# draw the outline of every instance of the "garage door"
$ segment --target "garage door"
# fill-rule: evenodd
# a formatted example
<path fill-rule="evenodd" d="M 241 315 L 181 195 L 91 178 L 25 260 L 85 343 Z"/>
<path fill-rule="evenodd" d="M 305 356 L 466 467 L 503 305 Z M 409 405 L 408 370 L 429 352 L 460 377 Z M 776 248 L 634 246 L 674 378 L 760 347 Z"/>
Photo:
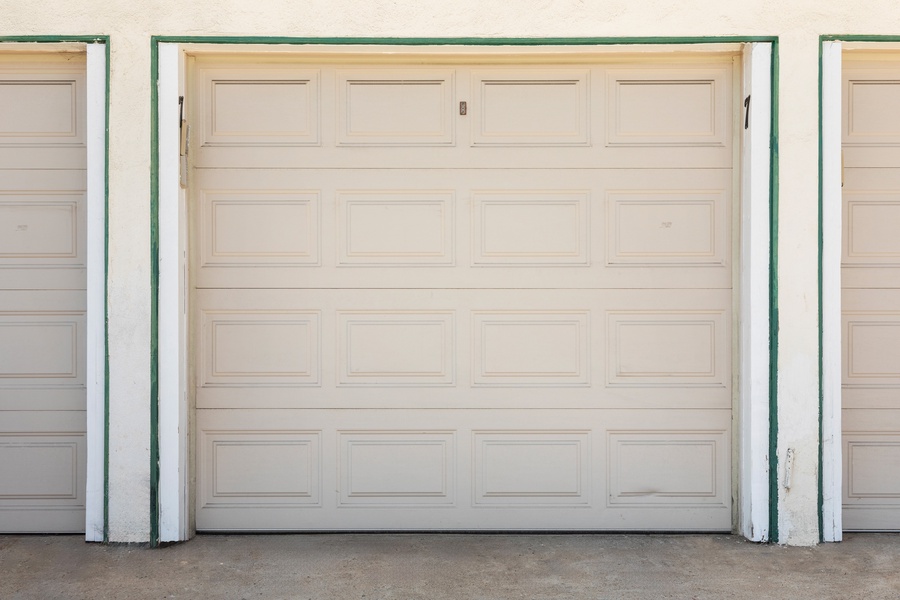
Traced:
<path fill-rule="evenodd" d="M 843 521 L 845 529 L 900 529 L 900 234 L 900 122 L 896 108 L 900 99 L 900 56 L 894 54 L 871 60 L 846 59 L 844 70 L 844 157 L 842 282 L 843 406 L 844 507 Z"/>
<path fill-rule="evenodd" d="M 83 55 L 19 57 L 0 57 L 0 478 L 0 532 L 84 532 L 85 476 L 85 115 L 85 67 Z"/>
<path fill-rule="evenodd" d="M 731 529 L 732 311 L 734 168 L 733 56 L 562 62 L 549 56 L 528 59 L 399 54 L 374 65 L 372 57 L 194 58 L 191 64 L 191 276 L 196 418 L 197 526 L 199 530 L 727 530 Z"/>

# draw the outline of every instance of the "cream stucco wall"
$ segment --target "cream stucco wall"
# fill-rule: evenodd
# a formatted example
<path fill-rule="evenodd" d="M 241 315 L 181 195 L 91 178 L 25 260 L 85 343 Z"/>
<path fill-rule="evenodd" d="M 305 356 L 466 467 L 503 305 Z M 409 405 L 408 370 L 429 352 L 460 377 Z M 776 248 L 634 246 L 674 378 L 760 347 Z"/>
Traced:
<path fill-rule="evenodd" d="M 779 239 L 780 346 L 778 355 L 779 443 L 781 465 L 788 447 L 795 451 L 792 486 L 779 497 L 781 543 L 810 544 L 817 542 L 818 381 L 817 294 L 818 35 L 823 34 L 900 34 L 900 7 L 895 0 L 456 0 L 313 0 L 305 3 L 294 0 L 155 0 L 142 3 L 125 0 L 42 1 L 0 0 L 0 36 L 101 34 L 111 36 L 109 264 L 110 404 L 110 540 L 115 541 L 145 541 L 149 538 L 150 274 L 150 35 L 217 35 L 320 37 L 470 37 L 779 36 L 780 46 L 780 184 Z"/>

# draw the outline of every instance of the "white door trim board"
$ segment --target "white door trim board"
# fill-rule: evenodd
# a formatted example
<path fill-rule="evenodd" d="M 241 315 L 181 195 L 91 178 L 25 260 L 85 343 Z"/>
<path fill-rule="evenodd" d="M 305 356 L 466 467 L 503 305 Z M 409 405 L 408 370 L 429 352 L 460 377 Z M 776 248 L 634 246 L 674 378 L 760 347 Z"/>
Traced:
<path fill-rule="evenodd" d="M 87 414 L 87 462 L 85 535 L 86 541 L 103 542 L 104 534 L 106 415 L 106 199 L 106 127 L 107 81 L 106 44 L 94 43 L 86 45 L 87 63 L 87 318 L 86 378 Z"/>
<path fill-rule="evenodd" d="M 752 336 L 742 330 L 741 352 L 746 355 L 741 362 L 742 375 L 740 428 L 741 446 L 739 477 L 742 505 L 737 526 L 751 540 L 765 540 L 768 535 L 768 496 L 769 392 L 768 379 L 769 357 L 769 239 L 771 87 L 772 44 L 767 43 L 750 44 L 749 60 L 753 93 L 750 118 L 756 122 L 749 140 L 745 142 L 744 153 L 751 152 L 743 161 L 743 198 L 742 235 L 746 239 L 742 259 L 749 263 L 741 268 L 741 318 Z M 160 541 L 175 541 L 190 538 L 186 500 L 189 495 L 186 432 L 188 428 L 188 399 L 184 369 L 187 362 L 185 350 L 186 333 L 184 283 L 185 221 L 183 193 L 179 186 L 179 168 L 177 98 L 184 65 L 181 50 L 177 43 L 159 43 L 159 212 L 160 266 L 158 338 L 159 343 Z"/>
<path fill-rule="evenodd" d="M 842 225 L 841 96 L 841 42 L 822 42 L 821 121 L 821 158 L 822 212 L 821 235 L 822 295 L 821 299 L 822 327 L 822 416 L 822 517 L 823 529 L 821 533 L 823 541 L 836 542 L 842 540 L 842 496 L 841 345 L 841 255 Z"/>
<path fill-rule="evenodd" d="M 769 514 L 769 285 L 771 85 L 772 44 L 768 43 L 753 43 L 745 46 L 744 51 L 742 100 L 750 96 L 748 126 L 742 140 L 741 255 L 740 262 L 740 435 L 740 532 L 751 541 L 768 540 Z"/>
<path fill-rule="evenodd" d="M 159 77 L 158 100 L 159 134 L 159 301 L 158 305 L 159 391 L 159 533 L 161 542 L 177 541 L 189 538 L 187 505 L 189 472 L 187 443 L 188 413 L 186 371 L 185 270 L 184 254 L 186 250 L 185 228 L 186 222 L 184 195 L 179 179 L 181 146 L 179 99 L 183 69 L 183 53 L 177 44 L 159 44 Z"/>

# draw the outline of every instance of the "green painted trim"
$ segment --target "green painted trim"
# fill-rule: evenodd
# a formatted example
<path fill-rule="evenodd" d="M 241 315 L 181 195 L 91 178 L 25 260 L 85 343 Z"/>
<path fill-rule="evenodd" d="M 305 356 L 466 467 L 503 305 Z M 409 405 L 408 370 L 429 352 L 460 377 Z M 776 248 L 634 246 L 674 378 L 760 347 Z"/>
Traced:
<path fill-rule="evenodd" d="M 150 475 L 150 547 L 159 546 L 159 390 L 158 375 L 159 371 L 158 322 L 159 278 L 159 212 L 158 115 L 158 42 L 151 41 L 151 116 L 150 224 L 151 294 L 150 337 Z"/>
<path fill-rule="evenodd" d="M 778 333 L 777 280 L 778 126 L 778 36 L 630 37 L 548 38 L 345 38 L 202 36 L 179 36 L 153 35 L 151 41 L 151 301 L 151 547 L 159 546 L 159 424 L 158 351 L 159 243 L 158 89 L 157 85 L 159 76 L 158 47 L 160 43 L 187 43 L 285 45 L 392 45 L 425 46 L 455 45 L 464 46 L 569 46 L 664 45 L 726 43 L 771 43 L 773 47 L 772 70 L 772 117 L 770 169 L 770 308 L 770 367 L 769 390 L 770 419 L 769 444 L 770 480 L 769 541 L 778 539 L 777 515 L 777 337 Z"/>
<path fill-rule="evenodd" d="M 103 43 L 109 46 L 110 35 L 63 35 L 59 36 L 47 35 L 25 35 L 23 36 L 0 36 L 0 42 L 46 43 L 64 43 L 68 42 L 87 43 Z"/>
<path fill-rule="evenodd" d="M 818 373 L 819 415 L 818 413 L 819 431 L 818 456 L 818 488 L 817 501 L 819 537 L 819 542 L 824 542 L 824 450 L 823 446 L 824 432 L 824 390 L 823 367 L 824 363 L 823 354 L 823 266 L 824 228 L 823 217 L 824 213 L 823 158 L 823 40 L 820 35 L 818 50 L 818 242 Z"/>
<path fill-rule="evenodd" d="M 362 37 L 357 38 L 337 37 L 267 37 L 251 36 L 247 37 L 231 36 L 162 36 L 151 36 L 151 43 L 190 43 L 292 45 L 396 45 L 423 46 L 456 45 L 465 46 L 479 45 L 488 46 L 564 46 L 666 44 L 692 44 L 770 42 L 778 41 L 776 36 L 705 36 L 683 37 L 617 37 L 537 38 L 492 38 L 470 37 L 448 38 L 384 38 Z"/>
<path fill-rule="evenodd" d="M 819 35 L 820 47 L 823 42 L 830 41 L 859 42 L 900 42 L 900 36 L 896 35 L 849 35 L 838 34 L 834 35 Z"/>
<path fill-rule="evenodd" d="M 778 501 L 779 497 L 778 478 L 778 347 L 779 324 L 778 289 L 778 239 L 779 179 L 779 78 L 780 72 L 778 39 L 772 42 L 770 172 L 770 226 L 769 303 L 769 436 L 769 541 L 779 542 L 779 518 Z"/>

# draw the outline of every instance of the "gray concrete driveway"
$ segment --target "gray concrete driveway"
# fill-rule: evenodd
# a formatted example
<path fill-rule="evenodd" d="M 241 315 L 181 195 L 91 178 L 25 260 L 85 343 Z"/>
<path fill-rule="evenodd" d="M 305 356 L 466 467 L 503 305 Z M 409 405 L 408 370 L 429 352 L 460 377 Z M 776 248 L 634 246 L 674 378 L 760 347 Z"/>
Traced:
<path fill-rule="evenodd" d="M 739 598 L 770 599 L 900 599 L 900 534 L 849 534 L 843 543 L 809 548 L 793 548 L 754 544 L 728 535 L 512 535 L 330 534 L 326 535 L 204 535 L 182 544 L 154 550 L 139 546 L 86 544 L 77 536 L 0 536 L 0 599 L 312 599 L 371 600 L 394 599 L 716 599 Z"/>

